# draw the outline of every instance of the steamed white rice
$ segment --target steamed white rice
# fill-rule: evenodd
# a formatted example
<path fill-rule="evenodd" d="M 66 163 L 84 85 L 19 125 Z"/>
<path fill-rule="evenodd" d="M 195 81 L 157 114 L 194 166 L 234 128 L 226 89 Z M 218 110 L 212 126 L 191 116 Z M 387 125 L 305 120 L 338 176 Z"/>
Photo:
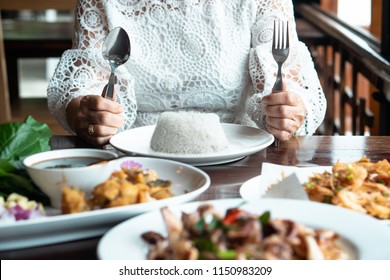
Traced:
<path fill-rule="evenodd" d="M 219 116 L 213 113 L 188 112 L 182 111 L 184 112 L 166 112 L 162 113 L 158 121 L 150 143 L 151 148 L 157 152 L 185 154 L 196 154 L 217 152 L 228 148 L 229 144 L 220 122 Z"/>

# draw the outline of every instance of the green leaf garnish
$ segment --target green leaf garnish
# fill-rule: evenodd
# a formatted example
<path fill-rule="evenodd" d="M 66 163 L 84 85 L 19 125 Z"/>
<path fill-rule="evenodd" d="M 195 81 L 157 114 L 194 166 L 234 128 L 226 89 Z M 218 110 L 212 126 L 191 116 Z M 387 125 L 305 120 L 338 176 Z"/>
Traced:
<path fill-rule="evenodd" d="M 31 200 L 35 200 L 45 205 L 50 205 L 49 198 L 32 182 L 25 170 L 22 162 L 27 157 L 33 154 L 50 150 L 49 140 L 53 134 L 46 124 L 38 122 L 30 116 L 23 122 L 12 122 L 0 125 L 0 195 L 6 199 L 11 193 L 17 193 L 26 197 Z"/>
<path fill-rule="evenodd" d="M 23 167 L 22 162 L 26 157 L 36 153 L 50 150 L 49 140 L 53 134 L 46 124 L 38 122 L 30 116 L 23 122 L 13 122 L 0 125 L 0 159 L 7 161 L 13 165 L 18 169 L 22 169 Z"/>
<path fill-rule="evenodd" d="M 270 211 L 265 211 L 262 215 L 258 216 L 260 217 L 258 218 L 262 225 L 263 226 L 264 226 L 269 223 L 269 222 L 271 219 L 271 215 Z"/>
<path fill-rule="evenodd" d="M 306 183 L 303 185 L 307 188 L 311 188 L 315 186 L 316 184 L 313 182 L 310 182 Z"/>

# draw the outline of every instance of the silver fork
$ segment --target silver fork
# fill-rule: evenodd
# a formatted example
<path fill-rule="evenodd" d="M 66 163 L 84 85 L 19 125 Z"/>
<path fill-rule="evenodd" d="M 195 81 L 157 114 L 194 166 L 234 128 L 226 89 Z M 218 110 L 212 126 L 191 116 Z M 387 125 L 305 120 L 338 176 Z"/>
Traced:
<path fill-rule="evenodd" d="M 283 63 L 287 60 L 289 53 L 289 39 L 288 22 L 274 20 L 274 28 L 272 48 L 272 54 L 274 59 L 278 65 L 278 70 L 276 80 L 272 90 L 273 93 L 281 92 L 283 89 L 282 71 L 282 67 Z M 279 146 L 280 142 L 279 139 L 275 139 L 275 146 Z"/>

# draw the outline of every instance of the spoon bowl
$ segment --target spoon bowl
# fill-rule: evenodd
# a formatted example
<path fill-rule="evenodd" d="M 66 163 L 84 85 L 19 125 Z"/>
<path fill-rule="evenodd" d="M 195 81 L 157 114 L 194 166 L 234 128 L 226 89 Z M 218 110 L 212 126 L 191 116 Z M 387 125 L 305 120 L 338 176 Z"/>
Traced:
<path fill-rule="evenodd" d="M 102 96 L 108 99 L 115 100 L 114 95 L 114 86 L 116 81 L 115 76 L 115 72 L 116 68 L 122 65 L 129 59 L 131 50 L 131 46 L 129 37 L 127 33 L 122 27 L 117 27 L 110 31 L 105 40 L 103 44 L 102 51 L 103 58 L 108 61 L 110 66 L 111 70 L 109 81 L 104 92 Z"/>

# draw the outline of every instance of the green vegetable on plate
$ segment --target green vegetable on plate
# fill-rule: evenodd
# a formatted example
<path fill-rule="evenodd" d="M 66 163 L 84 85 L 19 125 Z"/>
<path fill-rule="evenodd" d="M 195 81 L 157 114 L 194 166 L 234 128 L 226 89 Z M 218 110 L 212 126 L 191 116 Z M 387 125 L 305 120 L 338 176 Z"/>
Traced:
<path fill-rule="evenodd" d="M 12 122 L 0 125 L 0 195 L 6 199 L 11 193 L 17 193 L 30 199 L 38 201 L 45 205 L 49 205 L 51 200 L 32 182 L 24 168 L 23 164 L 23 160 L 27 157 L 33 154 L 50 150 L 49 141 L 53 133 L 46 124 L 37 121 L 29 115 L 24 122 Z"/>

